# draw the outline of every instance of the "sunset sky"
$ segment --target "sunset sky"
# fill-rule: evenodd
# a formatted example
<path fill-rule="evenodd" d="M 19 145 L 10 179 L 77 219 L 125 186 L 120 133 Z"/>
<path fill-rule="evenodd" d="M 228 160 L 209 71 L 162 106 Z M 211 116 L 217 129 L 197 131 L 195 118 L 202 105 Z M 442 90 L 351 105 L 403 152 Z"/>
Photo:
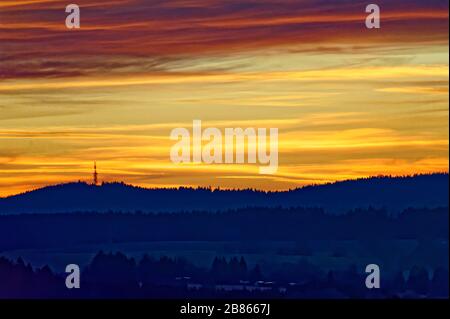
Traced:
<path fill-rule="evenodd" d="M 378 0 L 374 1 L 346 0 L 72 0 L 0 0 L 0 196 L 6 196 L 47 185 L 78 180 L 91 181 L 93 161 L 97 161 L 100 181 L 121 181 L 147 187 L 207 186 L 231 188 L 287 189 L 309 184 L 384 174 L 399 175 L 434 172 L 448 172 L 449 163 L 448 36 L 448 0 Z M 279 169 L 275 175 L 259 175 L 257 165 L 239 165 L 173 164 L 168 156 L 173 142 L 168 137 L 174 127 L 191 128 L 193 119 L 203 120 L 203 127 L 279 127 Z M 65 5 L 77 3 L 81 9 L 81 30 L 68 30 L 65 26 Z M 365 28 L 365 6 L 373 2 L 381 7 L 381 29 Z"/>

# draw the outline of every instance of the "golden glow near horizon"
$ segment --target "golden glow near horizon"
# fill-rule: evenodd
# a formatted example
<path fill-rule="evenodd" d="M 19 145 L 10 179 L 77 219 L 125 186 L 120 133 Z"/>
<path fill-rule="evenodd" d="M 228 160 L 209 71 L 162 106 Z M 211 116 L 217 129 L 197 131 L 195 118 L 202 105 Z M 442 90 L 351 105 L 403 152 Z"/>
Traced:
<path fill-rule="evenodd" d="M 377 175 L 401 175 L 435 172 L 448 172 L 449 159 L 448 42 L 448 16 L 444 8 L 413 8 L 410 13 L 393 8 L 379 31 L 364 28 L 364 13 L 345 13 L 335 1 L 336 15 L 320 16 L 320 8 L 287 12 L 283 10 L 264 21 L 265 7 L 261 4 L 255 8 L 255 18 L 228 11 L 191 17 L 187 1 L 173 0 L 161 8 L 150 7 L 162 15 L 169 10 L 180 10 L 186 17 L 170 24 L 156 18 L 143 21 L 134 9 L 136 20 L 115 21 L 96 7 L 100 2 L 92 1 L 82 9 L 82 29 L 71 33 L 60 27 L 54 17 L 55 11 L 61 10 L 63 22 L 65 15 L 59 1 L 9 1 L 0 3 L 0 165 L 0 196 L 7 196 L 46 185 L 77 180 L 91 181 L 92 165 L 97 160 L 100 181 L 122 181 L 147 187 L 206 186 L 229 188 L 287 189 L 309 184 Z M 195 164 L 175 165 L 170 160 L 170 131 L 176 127 L 192 128 L 193 119 L 201 119 L 203 127 L 279 127 L 279 168 L 275 175 L 259 175 L 257 165 Z M 33 16 L 33 9 L 49 8 L 48 16 Z M 337 36 L 330 37 L 327 25 L 333 22 Z M 118 3 L 111 1 L 104 4 L 117 11 Z M 191 6 L 199 6 L 203 0 L 189 2 Z M 20 12 L 33 21 L 25 23 Z"/>

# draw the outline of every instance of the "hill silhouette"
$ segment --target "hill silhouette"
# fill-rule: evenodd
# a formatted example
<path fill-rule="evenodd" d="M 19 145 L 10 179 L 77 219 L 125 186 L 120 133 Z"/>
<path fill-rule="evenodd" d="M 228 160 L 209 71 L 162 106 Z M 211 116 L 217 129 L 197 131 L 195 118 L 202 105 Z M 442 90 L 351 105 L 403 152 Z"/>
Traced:
<path fill-rule="evenodd" d="M 411 207 L 448 207 L 449 177 L 447 173 L 435 173 L 437 174 L 419 175 L 403 177 L 391 177 L 385 176 L 343 181 L 322 185 L 308 186 L 289 191 L 269 192 L 250 190 L 215 190 L 207 188 L 148 189 L 120 183 L 105 183 L 100 186 L 96 186 L 81 182 L 63 184 L 46 187 L 25 193 L 4 198 L 0 198 L 0 214 L 43 213 L 62 213 L 88 211 L 103 212 L 113 211 L 128 212 L 174 212 L 199 210 L 210 211 L 233 209 L 248 207 L 319 207 L 334 213 L 342 213 L 355 208 L 384 208 L 394 212 Z"/>

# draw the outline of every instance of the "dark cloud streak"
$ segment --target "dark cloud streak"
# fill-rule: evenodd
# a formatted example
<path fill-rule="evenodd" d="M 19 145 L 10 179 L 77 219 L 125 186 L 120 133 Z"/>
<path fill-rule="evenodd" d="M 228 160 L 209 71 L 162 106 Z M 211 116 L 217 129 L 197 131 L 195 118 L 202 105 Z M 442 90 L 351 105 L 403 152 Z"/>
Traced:
<path fill-rule="evenodd" d="M 407 45 L 448 44 L 448 0 L 417 1 L 401 0 L 394 1 L 382 0 L 377 2 L 382 9 L 383 26 L 381 30 L 370 32 L 364 27 L 366 1 L 356 0 L 238 0 L 173 0 L 95 1 L 79 0 L 82 18 L 82 30 L 71 31 L 64 28 L 64 1 L 40 2 L 30 5 L 0 6 L 0 79 L 43 78 L 69 77 L 94 74 L 102 75 L 114 72 L 159 72 L 166 69 L 167 62 L 194 57 L 237 54 L 254 50 L 267 50 L 281 46 L 291 46 L 293 51 L 324 52 L 341 50 L 343 45 L 352 45 L 355 51 L 358 47 L 373 48 Z"/>

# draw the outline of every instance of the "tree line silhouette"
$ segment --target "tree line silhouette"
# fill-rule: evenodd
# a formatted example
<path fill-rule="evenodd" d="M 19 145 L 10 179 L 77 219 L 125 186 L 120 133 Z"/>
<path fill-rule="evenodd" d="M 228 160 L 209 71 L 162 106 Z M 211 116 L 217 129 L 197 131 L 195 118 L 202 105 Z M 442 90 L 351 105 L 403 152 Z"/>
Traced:
<path fill-rule="evenodd" d="M 324 271 L 302 259 L 289 271 L 281 273 L 265 273 L 258 264 L 249 269 L 244 258 L 233 257 L 229 259 L 216 257 L 209 268 L 201 268 L 193 265 L 185 259 L 164 257 L 157 259 L 145 255 L 138 261 L 119 252 L 113 253 L 99 252 L 82 271 L 80 289 L 67 289 L 65 285 L 65 274 L 54 273 L 48 266 L 35 269 L 20 258 L 14 262 L 0 256 L 0 298 L 448 298 L 448 289 L 449 273 L 447 268 L 438 267 L 430 271 L 422 267 L 415 266 L 411 268 L 407 277 L 404 270 L 398 270 L 383 277 L 381 289 L 369 290 L 364 286 L 365 276 L 354 264 L 344 270 Z M 266 289 L 256 289 L 263 286 Z"/>
<path fill-rule="evenodd" d="M 44 251 L 55 249 L 62 252 L 79 247 L 88 247 L 89 254 L 124 243 L 129 244 L 168 242 L 201 242 L 210 245 L 208 252 L 218 256 L 211 261 L 210 267 L 200 267 L 196 259 L 162 257 L 158 259 L 145 255 L 138 261 L 122 253 L 98 253 L 82 271 L 82 289 L 68 290 L 64 284 L 64 274 L 54 272 L 48 267 L 34 268 L 20 259 L 13 261 L 0 257 L 0 297 L 13 298 L 41 298 L 45 297 L 66 298 L 196 298 L 219 297 L 246 298 L 319 298 L 448 297 L 448 248 L 449 226 L 448 195 L 448 174 L 432 174 L 399 178 L 381 177 L 306 187 L 286 192 L 262 192 L 251 190 L 234 190 L 192 189 L 187 188 L 151 190 L 115 183 L 98 186 L 76 183 L 54 186 L 0 200 L 0 254 L 17 250 Z M 288 257 L 290 262 L 278 268 L 265 264 L 248 266 L 247 255 L 227 258 L 219 256 L 226 253 L 215 250 L 214 244 L 236 242 L 247 251 L 269 253 L 264 243 L 293 243 L 294 245 L 277 244 L 278 252 L 270 252 L 270 259 L 276 263 L 279 256 Z M 365 253 L 383 263 L 382 289 L 368 291 L 364 284 L 365 275 L 361 267 Z M 320 265 L 313 262 L 321 241 L 332 243 L 326 253 L 331 259 Z M 346 269 L 333 267 L 339 258 L 356 263 Z M 399 258 L 389 253 L 394 245 L 401 254 Z M 341 250 L 335 248 L 342 244 L 347 246 Z M 178 249 L 169 249 L 171 255 Z M 364 249 L 362 256 L 357 249 Z M 250 289 L 240 289 L 243 285 Z"/>
<path fill-rule="evenodd" d="M 51 213 L 70 213 L 78 211 L 94 211 L 103 213 L 110 211 L 134 212 L 138 210 L 147 212 L 213 211 L 244 208 L 249 206 L 258 207 L 320 207 L 329 212 L 342 213 L 355 208 L 384 207 L 394 213 L 410 207 L 431 207 L 448 206 L 449 174 L 431 174 L 400 177 L 382 176 L 343 181 L 321 185 L 311 185 L 287 191 L 264 192 L 252 189 L 234 190 L 203 188 L 181 188 L 148 189 L 126 184 L 122 182 L 104 183 L 100 186 L 79 182 L 50 186 L 5 198 L 0 198 L 0 214 Z"/>
<path fill-rule="evenodd" d="M 104 214 L 94 213 L 10 215 L 0 216 L 0 250 L 35 248 L 48 248 L 82 244 L 126 242 L 173 241 L 280 241 L 287 240 L 296 241 L 317 239 L 340 240 L 439 239 L 449 239 L 448 207 L 431 209 L 408 209 L 399 214 L 394 215 L 383 209 L 360 209 L 351 211 L 343 215 L 328 214 L 319 208 L 246 208 L 215 213 L 203 212 L 162 214 L 130 213 L 108 213 Z"/>

